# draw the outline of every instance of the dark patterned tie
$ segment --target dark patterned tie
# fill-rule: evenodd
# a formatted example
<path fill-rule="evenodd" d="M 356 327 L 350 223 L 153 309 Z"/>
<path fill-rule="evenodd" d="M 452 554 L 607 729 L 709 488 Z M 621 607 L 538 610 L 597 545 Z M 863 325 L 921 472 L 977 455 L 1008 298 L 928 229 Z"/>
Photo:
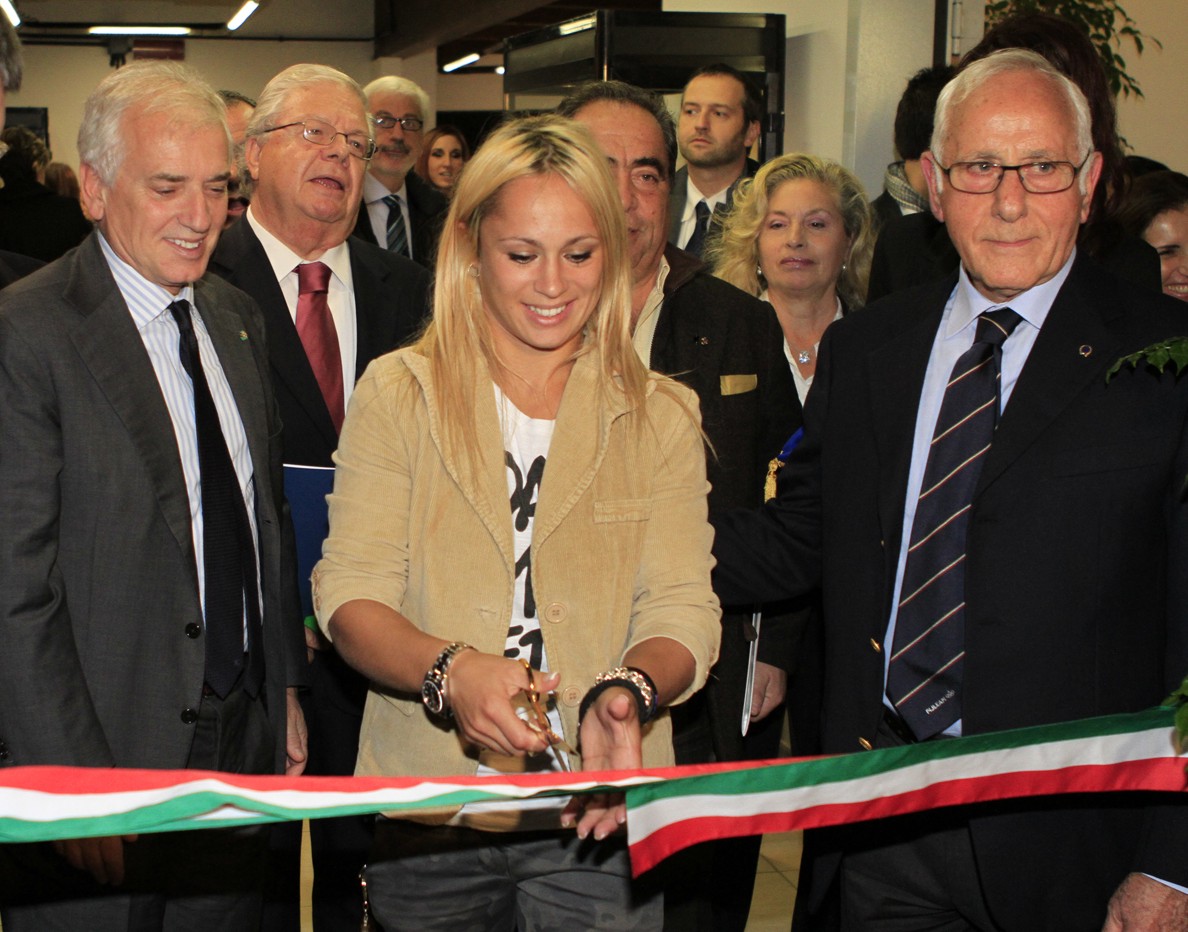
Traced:
<path fill-rule="evenodd" d="M 307 357 L 336 430 L 340 432 L 344 416 L 344 391 L 342 365 L 338 336 L 327 299 L 331 270 L 322 262 L 303 263 L 296 268 L 299 281 L 296 327 Z"/>
<path fill-rule="evenodd" d="M 192 383 L 199 463 L 203 528 L 205 615 L 205 682 L 222 699 L 235 687 L 244 669 L 245 652 L 244 629 L 246 611 L 249 661 L 243 688 L 255 696 L 263 682 L 263 657 L 255 549 L 244 500 L 203 369 L 188 301 L 178 300 L 168 306 L 180 331 L 179 358 Z"/>
<path fill-rule="evenodd" d="M 998 421 L 1002 345 L 1022 318 L 1008 307 L 982 313 L 978 321 L 974 345 L 956 362 L 945 391 L 927 461 L 905 565 L 888 672 L 887 693 L 902 719 L 920 741 L 938 734 L 961 718 L 961 689 L 964 654 L 965 558 L 968 518 L 974 491 Z"/>
<path fill-rule="evenodd" d="M 407 257 L 409 257 L 407 232 L 400 199 L 398 195 L 391 194 L 382 198 L 389 208 L 386 229 L 387 249 L 393 253 Z"/>
<path fill-rule="evenodd" d="M 704 198 L 695 205 L 695 226 L 692 234 L 684 249 L 700 258 L 704 247 L 707 230 L 712 213 Z"/>

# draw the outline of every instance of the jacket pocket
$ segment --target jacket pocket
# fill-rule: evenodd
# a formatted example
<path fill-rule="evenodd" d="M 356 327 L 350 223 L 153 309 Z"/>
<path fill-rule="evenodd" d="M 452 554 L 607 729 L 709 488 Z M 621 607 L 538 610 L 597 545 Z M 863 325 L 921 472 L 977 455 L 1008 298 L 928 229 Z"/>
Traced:
<path fill-rule="evenodd" d="M 649 499 L 624 499 L 622 500 L 607 500 L 594 502 L 594 523 L 628 522 L 633 521 L 646 521 L 650 519 L 652 504 Z"/>

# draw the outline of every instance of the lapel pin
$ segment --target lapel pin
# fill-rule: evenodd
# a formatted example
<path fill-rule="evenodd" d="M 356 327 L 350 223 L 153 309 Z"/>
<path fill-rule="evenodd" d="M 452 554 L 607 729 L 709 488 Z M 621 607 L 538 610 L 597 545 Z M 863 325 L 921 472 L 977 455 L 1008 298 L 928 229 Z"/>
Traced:
<path fill-rule="evenodd" d="M 248 335 L 246 331 L 242 330 L 239 333 L 239 339 L 245 343 L 248 339 Z"/>
<path fill-rule="evenodd" d="M 1093 349 L 1090 345 L 1086 344 L 1082 344 L 1079 349 L 1079 355 L 1084 358 L 1090 357 L 1093 351 Z"/>
<path fill-rule="evenodd" d="M 695 339 L 695 343 L 703 346 L 708 345 L 710 341 L 708 337 L 702 336 Z"/>

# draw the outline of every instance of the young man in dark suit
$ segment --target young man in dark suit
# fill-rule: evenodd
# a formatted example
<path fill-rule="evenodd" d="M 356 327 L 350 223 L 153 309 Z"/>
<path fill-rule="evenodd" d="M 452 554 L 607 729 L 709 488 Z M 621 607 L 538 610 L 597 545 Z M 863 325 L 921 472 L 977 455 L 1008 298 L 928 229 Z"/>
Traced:
<path fill-rule="evenodd" d="M 244 158 L 253 180 L 253 199 L 245 217 L 223 234 L 211 261 L 211 270 L 254 297 L 262 309 L 268 336 L 270 372 L 284 427 L 281 439 L 286 464 L 329 467 L 353 385 L 372 359 L 408 341 L 420 329 L 427 311 L 428 273 L 413 261 L 348 236 L 353 225 L 372 140 L 361 90 L 351 78 L 323 65 L 296 65 L 275 76 L 264 89 L 248 127 Z M 339 775 L 353 774 L 366 682 L 343 663 L 314 630 L 305 629 L 311 664 L 309 689 L 303 699 L 311 734 L 310 774 Z M 314 919 L 317 930 L 358 928 L 361 903 L 357 877 L 369 847 L 371 819 L 359 817 L 316 821 L 311 828 L 314 868 Z M 296 919 L 297 832 L 284 870 L 290 893 L 278 893 L 268 910 Z M 279 832 L 295 834 L 292 825 Z"/>
<path fill-rule="evenodd" d="M 295 689 L 305 677 L 290 523 L 282 492 L 279 413 L 268 382 L 264 322 L 250 297 L 203 273 L 224 219 L 232 151 L 221 100 L 195 73 L 171 63 L 136 63 L 112 73 L 88 98 L 79 137 L 83 202 L 99 229 L 77 249 L 0 294 L 0 540 L 6 563 L 0 580 L 0 764 L 301 773 L 306 758 L 305 733 Z M 199 930 L 214 928 L 255 932 L 260 920 L 263 832 L 249 827 L 0 847 L 0 917 L 7 932 L 53 928 Z"/>
<path fill-rule="evenodd" d="M 1101 171 L 1084 95 L 1035 53 L 1010 48 L 965 69 L 941 94 L 931 149 L 922 159 L 934 213 L 946 223 L 962 262 L 958 276 L 889 297 L 831 328 L 823 343 L 802 442 L 781 480 L 782 496 L 762 511 L 716 519 L 716 588 L 727 598 L 785 598 L 822 585 L 826 642 L 823 741 L 826 753 L 843 753 L 1139 710 L 1158 704 L 1188 671 L 1188 509 L 1181 494 L 1188 469 L 1188 381 L 1142 366 L 1105 378 L 1115 360 L 1184 331 L 1177 302 L 1131 287 L 1074 249 Z M 1188 928 L 1188 803 L 1177 797 L 1111 793 L 988 803 L 820 832 L 814 883 L 801 887 L 797 909 L 823 904 L 830 881 L 839 876 L 843 927 L 859 930 L 957 927 L 984 930 L 1160 930 Z"/>

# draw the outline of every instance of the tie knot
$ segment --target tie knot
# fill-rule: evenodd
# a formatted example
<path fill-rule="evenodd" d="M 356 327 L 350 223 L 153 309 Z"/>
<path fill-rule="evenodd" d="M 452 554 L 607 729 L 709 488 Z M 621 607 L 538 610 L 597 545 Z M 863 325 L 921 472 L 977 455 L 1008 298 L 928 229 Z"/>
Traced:
<path fill-rule="evenodd" d="M 401 204 L 401 200 L 398 194 L 389 194 L 382 198 L 383 202 L 390 208 L 398 208 Z"/>
<path fill-rule="evenodd" d="M 702 199 L 695 206 L 695 216 L 698 221 L 704 221 L 710 216 L 711 212 L 706 200 Z"/>
<path fill-rule="evenodd" d="M 330 268 L 324 263 L 320 262 L 301 263 L 296 269 L 299 280 L 299 294 L 306 294 L 327 293 L 331 272 Z"/>
<path fill-rule="evenodd" d="M 175 321 L 179 329 L 184 332 L 192 329 L 192 320 L 190 306 L 188 301 L 183 299 L 172 302 L 168 305 L 168 309 Z"/>
<path fill-rule="evenodd" d="M 978 319 L 975 342 L 1001 346 L 1021 321 L 1022 317 L 1009 307 L 1004 307 L 982 313 Z"/>

